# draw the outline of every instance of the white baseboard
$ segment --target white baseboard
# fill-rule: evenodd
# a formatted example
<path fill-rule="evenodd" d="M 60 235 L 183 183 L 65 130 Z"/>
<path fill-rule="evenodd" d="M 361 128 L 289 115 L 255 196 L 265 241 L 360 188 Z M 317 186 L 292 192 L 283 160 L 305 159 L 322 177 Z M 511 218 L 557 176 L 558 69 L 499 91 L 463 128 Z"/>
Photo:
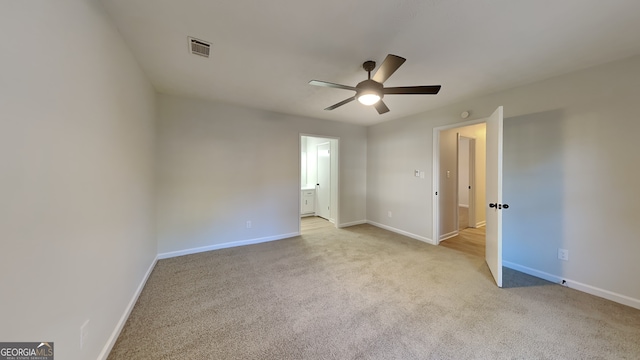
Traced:
<path fill-rule="evenodd" d="M 449 233 L 440 235 L 440 237 L 439 241 L 443 241 L 456 236 L 459 235 L 459 231 L 457 230 L 456 230 Z"/>
<path fill-rule="evenodd" d="M 524 266 L 503 260 L 503 266 L 552 282 L 560 284 L 564 280 L 567 287 L 609 300 L 628 306 L 638 309 L 640 309 L 640 299 L 636 299 L 631 297 L 575 281 L 564 277 L 551 274 Z"/>
<path fill-rule="evenodd" d="M 273 236 L 244 240 L 211 245 L 202 247 L 194 248 L 162 253 L 158 254 L 158 259 L 165 259 L 180 256 L 215 250 L 261 243 L 278 240 L 294 237 L 300 235 L 299 231 L 294 233 L 282 234 Z"/>
<path fill-rule="evenodd" d="M 338 225 L 338 228 L 343 228 L 352 226 L 359 225 L 367 223 L 367 221 L 365 220 L 360 220 L 351 222 L 345 223 L 343 223 Z"/>
<path fill-rule="evenodd" d="M 469 208 L 469 205 L 464 204 L 460 204 L 457 206 L 464 208 Z"/>
<path fill-rule="evenodd" d="M 380 228 L 396 233 L 427 243 L 432 245 L 436 245 L 434 241 L 431 239 L 418 235 L 402 230 L 398 229 L 385 225 L 368 220 L 365 222 L 367 223 Z"/>
<path fill-rule="evenodd" d="M 152 262 L 135 292 L 133 296 L 116 326 L 103 349 L 97 358 L 101 360 L 106 360 L 115 343 L 123 328 L 141 293 L 146 283 L 158 260 L 157 256 Z"/>
<path fill-rule="evenodd" d="M 475 226 L 477 228 L 482 227 L 486 225 L 486 221 L 479 221 L 481 222 L 477 222 Z"/>

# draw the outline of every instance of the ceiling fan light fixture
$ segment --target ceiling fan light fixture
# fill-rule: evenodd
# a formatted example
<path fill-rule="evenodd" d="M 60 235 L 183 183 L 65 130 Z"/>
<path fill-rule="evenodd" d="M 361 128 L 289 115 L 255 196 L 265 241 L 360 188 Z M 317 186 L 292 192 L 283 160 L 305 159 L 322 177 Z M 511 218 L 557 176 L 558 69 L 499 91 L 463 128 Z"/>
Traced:
<path fill-rule="evenodd" d="M 361 103 L 368 106 L 373 105 L 378 102 L 381 98 L 376 92 L 370 91 L 372 92 L 365 92 L 361 94 L 358 95 L 357 100 Z"/>
<path fill-rule="evenodd" d="M 414 94 L 429 95 L 434 95 L 438 93 L 441 87 L 440 85 L 413 86 L 393 87 L 385 87 L 383 84 L 407 59 L 389 53 L 372 78 L 371 72 L 376 66 L 375 61 L 370 60 L 363 62 L 363 68 L 368 74 L 367 79 L 358 83 L 355 87 L 316 80 L 310 80 L 310 85 L 327 87 L 355 91 L 355 95 L 326 108 L 323 110 L 333 110 L 344 105 L 356 100 L 364 105 L 369 106 L 373 105 L 377 112 L 381 115 L 389 112 L 389 109 L 382 100 L 386 95 L 410 95 Z"/>

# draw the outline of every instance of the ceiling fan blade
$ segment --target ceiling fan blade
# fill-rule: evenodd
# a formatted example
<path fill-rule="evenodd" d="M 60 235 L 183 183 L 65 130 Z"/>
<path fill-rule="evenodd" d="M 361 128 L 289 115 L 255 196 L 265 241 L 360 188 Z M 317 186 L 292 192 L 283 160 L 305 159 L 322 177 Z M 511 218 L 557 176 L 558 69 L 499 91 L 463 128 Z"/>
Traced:
<path fill-rule="evenodd" d="M 332 110 L 336 108 L 346 104 L 356 99 L 356 98 L 357 97 L 353 96 L 333 105 L 326 108 L 323 110 Z"/>
<path fill-rule="evenodd" d="M 310 85 L 326 87 L 336 88 L 355 91 L 357 90 L 355 87 L 338 84 L 322 81 L 314 80 L 308 81 Z"/>
<path fill-rule="evenodd" d="M 406 60 L 406 59 L 389 53 L 375 74 L 372 79 L 377 82 L 382 83 L 388 79 Z"/>
<path fill-rule="evenodd" d="M 396 87 L 392 87 L 384 88 L 383 91 L 384 95 L 391 94 L 437 94 L 442 86 L 440 85 L 431 85 L 429 86 L 418 86 Z"/>
<path fill-rule="evenodd" d="M 379 114 L 383 114 L 387 112 L 389 112 L 389 108 L 386 105 L 382 100 L 379 100 L 378 102 L 374 104 L 374 106 Z"/>

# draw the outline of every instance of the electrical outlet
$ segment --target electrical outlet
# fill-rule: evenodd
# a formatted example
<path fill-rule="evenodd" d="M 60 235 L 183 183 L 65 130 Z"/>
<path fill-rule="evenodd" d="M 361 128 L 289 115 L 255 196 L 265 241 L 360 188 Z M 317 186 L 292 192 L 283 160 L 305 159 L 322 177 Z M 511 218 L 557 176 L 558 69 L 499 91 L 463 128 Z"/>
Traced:
<path fill-rule="evenodd" d="M 566 249 L 559 248 L 558 251 L 558 259 L 565 261 L 568 261 L 569 259 L 569 251 Z"/>
<path fill-rule="evenodd" d="M 420 171 L 418 170 L 414 170 L 414 176 L 416 177 L 420 177 Z"/>
<path fill-rule="evenodd" d="M 246 228 L 248 229 L 252 228 L 252 222 L 250 221 L 246 221 Z"/>
<path fill-rule="evenodd" d="M 87 342 L 88 341 L 89 333 L 89 329 L 88 327 L 89 323 L 89 319 L 87 319 L 80 328 L 80 348 L 82 349 Z"/>
<path fill-rule="evenodd" d="M 391 218 L 392 218 L 392 212 L 390 211 L 388 211 L 388 217 Z"/>

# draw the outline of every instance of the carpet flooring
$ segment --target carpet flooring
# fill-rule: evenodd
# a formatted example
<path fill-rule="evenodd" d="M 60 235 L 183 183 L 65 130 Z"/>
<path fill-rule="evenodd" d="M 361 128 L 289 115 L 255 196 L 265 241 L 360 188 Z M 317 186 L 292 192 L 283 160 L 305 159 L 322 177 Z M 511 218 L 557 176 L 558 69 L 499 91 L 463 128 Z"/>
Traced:
<path fill-rule="evenodd" d="M 443 247 L 433 246 L 368 225 L 359 225 L 343 229 L 319 226 L 313 227 L 298 237 L 266 243 L 190 255 L 158 261 L 108 359 L 485 359 L 640 359 L 640 310 L 628 307 L 535 278 L 505 268 L 505 289 L 496 287 L 483 258 Z"/>

